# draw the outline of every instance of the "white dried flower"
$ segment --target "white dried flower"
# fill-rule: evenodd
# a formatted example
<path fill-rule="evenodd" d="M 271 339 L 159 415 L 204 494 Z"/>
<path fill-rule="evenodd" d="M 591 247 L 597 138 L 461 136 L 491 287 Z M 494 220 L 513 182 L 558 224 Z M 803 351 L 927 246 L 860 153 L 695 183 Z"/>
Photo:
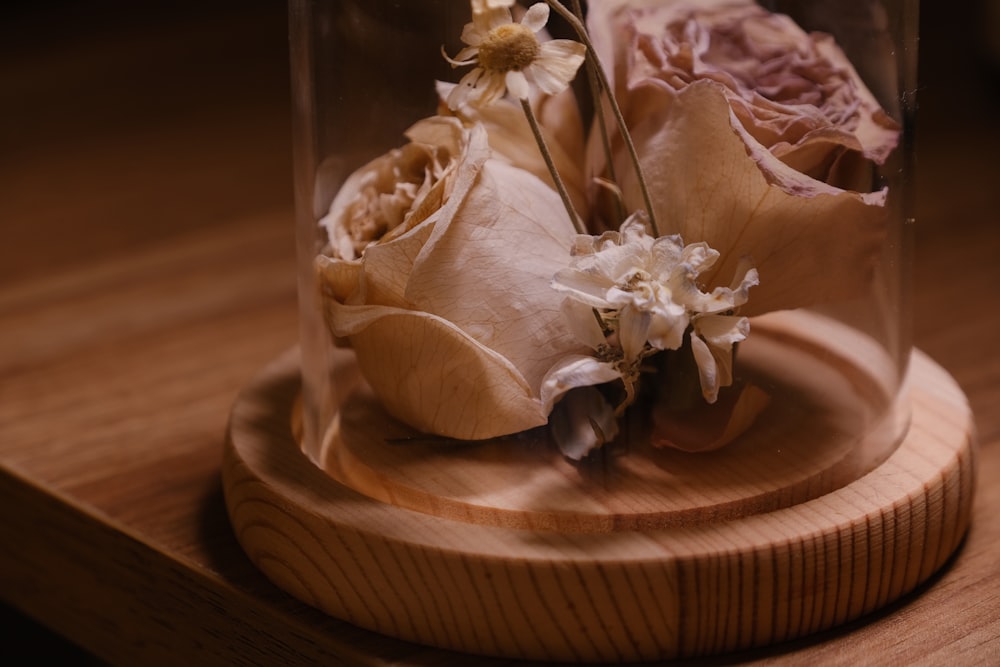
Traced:
<path fill-rule="evenodd" d="M 577 237 L 571 266 L 555 274 L 553 286 L 587 308 L 572 306 L 578 337 L 593 347 L 602 361 L 613 364 L 631 396 L 643 359 L 658 351 L 679 349 L 689 328 L 691 344 L 699 370 L 703 396 L 710 403 L 716 400 L 719 388 L 732 383 L 732 345 L 746 338 L 749 331 L 749 320 L 733 313 L 748 300 L 749 288 L 759 283 L 757 272 L 746 260 L 741 262 L 732 285 L 703 292 L 697 279 L 716 262 L 720 254 L 704 243 L 685 245 L 679 236 L 652 237 L 646 231 L 644 214 L 636 213 L 624 222 L 619 231 L 608 232 L 598 237 L 582 235 Z M 604 340 L 595 339 L 593 322 L 598 324 Z"/>

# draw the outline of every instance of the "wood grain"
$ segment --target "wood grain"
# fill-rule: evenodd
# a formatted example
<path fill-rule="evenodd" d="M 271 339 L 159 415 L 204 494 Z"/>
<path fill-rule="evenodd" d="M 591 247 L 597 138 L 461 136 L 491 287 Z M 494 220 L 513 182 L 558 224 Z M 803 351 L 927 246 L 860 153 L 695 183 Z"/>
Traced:
<path fill-rule="evenodd" d="M 338 393 L 349 397 L 340 407 L 335 426 L 327 433 L 321 464 L 335 479 L 375 499 L 437 516 L 482 524 L 576 532 L 604 532 L 667 527 L 725 520 L 795 505 L 840 489 L 884 460 L 898 441 L 909 419 L 908 408 L 893 405 L 897 371 L 881 346 L 859 332 L 817 315 L 784 312 L 754 319 L 754 337 L 740 349 L 742 378 L 768 395 L 768 403 L 749 432 L 720 451 L 695 454 L 651 445 L 641 423 L 631 423 L 629 440 L 619 448 L 609 447 L 592 460 L 572 464 L 552 447 L 545 430 L 475 443 L 451 443 L 423 435 L 390 418 L 363 381 L 348 351 L 336 376 L 357 378 L 357 387 L 337 386 Z"/>
<path fill-rule="evenodd" d="M 240 389 L 270 360 L 297 341 L 285 6 L 272 0 L 219 0 L 213 3 L 101 0 L 87 3 L 6 3 L 0 23 L 0 234 L 0 599 L 109 663 L 125 665 L 359 665 L 385 667 L 465 667 L 470 657 L 388 638 L 320 614 L 270 583 L 244 555 L 228 521 L 219 476 L 227 414 Z M 943 570 L 898 602 L 834 629 L 767 648 L 681 663 L 700 665 L 1000 665 L 1000 400 L 1000 317 L 995 292 L 1000 282 L 1000 138 L 998 86 L 971 55 L 974 13 L 924 2 L 916 196 L 918 213 L 913 312 L 915 343 L 955 377 L 972 404 L 980 441 L 979 477 L 968 538 Z M 50 643 L 5 624 L 0 663 L 36 664 Z M 524 662 L 483 659 L 485 667 L 526 667 Z M 64 656 L 62 664 L 82 664 L 81 656 Z M 814 613 L 788 622 L 814 623 Z"/>
<path fill-rule="evenodd" d="M 914 589 L 944 564 L 964 537 L 971 513 L 975 468 L 972 417 L 963 393 L 943 370 L 918 352 L 913 361 L 909 389 L 913 420 L 902 443 L 886 461 L 856 481 L 812 499 L 742 515 L 724 516 L 706 513 L 679 523 L 627 526 L 614 532 L 570 531 L 570 523 L 526 527 L 488 519 L 490 495 L 480 499 L 479 511 L 461 516 L 439 510 L 431 497 L 420 511 L 372 498 L 324 473 L 306 458 L 292 432 L 299 360 L 290 354 L 268 368 L 241 396 L 234 408 L 223 467 L 226 502 L 237 537 L 253 562 L 279 586 L 301 600 L 353 624 L 402 639 L 459 651 L 520 659 L 615 663 L 683 658 L 767 645 L 829 628 L 867 614 Z M 464 453 L 457 468 L 475 480 L 478 448 Z M 577 490 L 582 498 L 607 498 L 584 484 Z M 632 496 L 628 487 L 610 491 L 610 495 Z"/>

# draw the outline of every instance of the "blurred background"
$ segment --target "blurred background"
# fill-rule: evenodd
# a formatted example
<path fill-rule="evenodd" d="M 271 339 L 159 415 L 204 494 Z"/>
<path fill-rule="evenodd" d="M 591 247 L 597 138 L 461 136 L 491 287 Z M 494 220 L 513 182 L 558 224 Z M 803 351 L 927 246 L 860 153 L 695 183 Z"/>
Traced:
<path fill-rule="evenodd" d="M 12 0 L 0 7 L 0 242 L 20 249 L 9 263 L 0 266 L 0 288 L 86 263 L 92 256 L 114 257 L 188 230 L 262 212 L 288 216 L 288 252 L 293 254 L 289 78 L 287 56 L 286 5 L 278 0 L 128 1 Z M 917 133 L 917 256 L 941 234 L 981 234 L 987 258 L 1000 252 L 1000 0 L 973 0 L 961 3 L 925 0 L 922 5 Z M 0 663 L 31 656 L 35 663 L 49 656 L 64 664 L 88 664 L 89 658 L 14 610 L 0 608 Z M 110 213 L 132 215 L 135 225 L 111 234 L 94 223 Z M 930 287 L 937 279 L 933 262 L 916 271 L 916 289 Z M 49 231 L 54 221 L 76 221 L 57 239 Z"/>
<path fill-rule="evenodd" d="M 20 0 L 4 3 L 0 13 L 0 217 L 4 240 L 24 248 L 14 263 L 0 267 L 0 282 L 25 279 L 81 257 L 98 247 L 105 251 L 147 242 L 239 212 L 289 206 L 291 199 L 289 105 L 285 3 L 278 0 L 151 1 L 133 4 L 122 0 L 51 0 L 42 4 Z M 920 77 L 918 129 L 918 199 L 926 221 L 969 215 L 990 216 L 1000 202 L 996 156 L 1000 135 L 995 126 L 1000 95 L 1000 0 L 972 0 L 962 3 L 925 0 L 921 8 Z M 127 237 L 104 238 L 86 223 L 110 208 L 135 210 L 136 224 Z M 46 220 L 69 215 L 81 221 L 72 237 L 53 239 L 46 233 Z M 103 192 L 102 198 L 89 197 L 86 211 L 76 205 L 80 192 Z M 247 192 L 240 183 L 250 181 L 272 185 Z M 190 160 L 193 145 L 199 147 L 197 163 Z M 241 170 L 231 170 L 234 156 Z"/>

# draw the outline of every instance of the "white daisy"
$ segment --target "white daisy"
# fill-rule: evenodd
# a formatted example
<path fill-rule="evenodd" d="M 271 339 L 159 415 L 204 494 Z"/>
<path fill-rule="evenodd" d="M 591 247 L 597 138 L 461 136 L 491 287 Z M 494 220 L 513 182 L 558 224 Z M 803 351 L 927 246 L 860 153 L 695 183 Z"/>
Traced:
<path fill-rule="evenodd" d="M 512 0 L 472 0 L 473 21 L 465 25 L 461 39 L 468 46 L 460 51 L 455 58 L 445 57 L 454 67 L 474 65 L 474 69 L 464 76 L 448 97 L 447 104 L 453 110 L 458 110 L 463 104 L 488 105 L 508 91 L 519 100 L 528 99 L 532 85 L 547 94 L 555 94 L 565 89 L 575 76 L 585 57 L 585 46 L 578 42 L 563 39 L 540 42 L 536 34 L 545 27 L 549 17 L 549 5 L 537 2 L 527 10 L 520 23 L 513 22 L 510 7 Z"/>

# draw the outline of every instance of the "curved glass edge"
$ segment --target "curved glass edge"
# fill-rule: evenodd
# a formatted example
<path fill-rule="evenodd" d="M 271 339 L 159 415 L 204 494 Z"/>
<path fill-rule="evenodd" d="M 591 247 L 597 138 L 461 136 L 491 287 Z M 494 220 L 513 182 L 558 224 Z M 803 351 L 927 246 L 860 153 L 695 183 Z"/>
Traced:
<path fill-rule="evenodd" d="M 333 348 L 323 320 L 313 262 L 322 245 L 317 224 L 345 177 L 364 162 L 400 143 L 402 132 L 412 121 L 433 112 L 436 102 L 433 95 L 413 98 L 410 83 L 430 78 L 453 79 L 454 73 L 441 62 L 432 62 L 421 74 L 410 70 L 381 86 L 381 96 L 355 107 L 352 116 L 334 118 L 326 116 L 347 95 L 368 95 L 364 81 L 347 65 L 334 70 L 316 66 L 321 62 L 348 62 L 349 58 L 376 58 L 378 49 L 366 51 L 361 41 L 374 30 L 390 37 L 380 42 L 390 52 L 403 47 L 398 40 L 416 39 L 436 53 L 445 41 L 455 53 L 454 35 L 460 34 L 468 9 L 464 2 L 429 0 L 418 5 L 436 19 L 412 22 L 413 16 L 398 16 L 386 24 L 389 5 L 398 10 L 398 3 L 325 3 L 314 0 L 289 0 L 290 53 L 292 74 L 294 171 L 303 393 L 302 410 L 303 449 L 315 462 L 326 429 L 343 397 L 336 395 L 340 384 L 331 376 Z M 850 0 L 845 3 L 804 3 L 794 0 L 761 1 L 766 8 L 789 14 L 807 30 L 825 30 L 836 37 L 878 99 L 902 127 L 902 142 L 884 166 L 876 171 L 873 186 L 889 186 L 890 232 L 870 295 L 855 302 L 813 310 L 850 325 L 881 343 L 896 365 L 895 387 L 902 394 L 912 346 L 911 270 L 915 216 L 913 194 L 919 0 Z M 909 419 L 900 412 L 905 402 L 897 400 L 890 421 L 901 429 L 894 439 L 901 439 Z M 349 24 L 358 41 L 333 39 Z M 870 30 L 858 32 L 859 21 Z"/>

